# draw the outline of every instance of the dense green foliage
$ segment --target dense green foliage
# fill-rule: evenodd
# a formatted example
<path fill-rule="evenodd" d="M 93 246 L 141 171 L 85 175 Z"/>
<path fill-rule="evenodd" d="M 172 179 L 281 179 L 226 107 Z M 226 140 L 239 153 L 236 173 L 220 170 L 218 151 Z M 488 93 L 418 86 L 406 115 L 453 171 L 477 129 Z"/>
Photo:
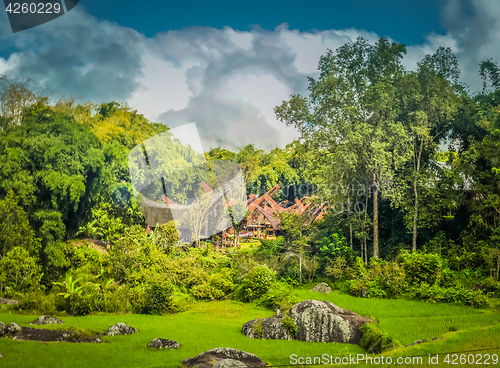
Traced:
<path fill-rule="evenodd" d="M 257 247 L 226 250 L 214 249 L 213 242 L 193 239 L 194 244 L 183 244 L 174 222 L 159 224 L 149 235 L 131 185 L 128 156 L 133 148 L 163 132 L 166 146 L 174 144 L 168 126 L 152 123 L 126 105 L 113 102 L 94 104 L 63 100 L 52 103 L 28 83 L 0 81 L 0 294 L 21 300 L 16 309 L 75 315 L 131 312 L 155 315 L 186 311 L 193 302 L 232 300 L 285 311 L 298 301 L 295 289 L 306 283 L 323 280 L 344 293 L 357 298 L 421 300 L 432 303 L 447 303 L 484 308 L 492 297 L 500 297 L 500 109 L 498 67 L 492 60 L 481 65 L 480 73 L 489 89 L 472 96 L 458 82 L 458 65 L 450 49 L 441 48 L 419 62 L 416 71 L 407 71 L 402 64 L 406 46 L 383 38 L 374 44 L 362 39 L 327 52 L 319 61 L 319 79 L 310 79 L 309 96 L 293 96 L 275 109 L 278 119 L 299 129 L 301 139 L 267 153 L 250 144 L 234 152 L 216 147 L 205 154 L 209 164 L 175 176 L 164 188 L 157 181 L 146 190 L 155 201 L 166 191 L 175 202 L 184 203 L 200 190 L 200 181 L 219 185 L 226 177 L 214 177 L 218 161 L 235 161 L 242 167 L 248 193 L 261 195 L 278 184 L 281 188 L 274 199 L 286 207 L 302 197 L 305 205 L 313 204 L 304 214 L 280 213 L 281 234 L 277 238 L 261 240 Z M 232 206 L 229 210 L 237 246 L 247 208 Z M 391 339 L 374 330 L 367 331 L 366 345 L 382 352 Z M 155 148 L 148 150 L 148 159 L 167 173 L 173 164 Z M 174 161 L 184 163 L 194 160 L 193 152 L 187 147 L 177 149 Z M 325 208 L 323 219 L 312 222 L 311 211 Z"/>

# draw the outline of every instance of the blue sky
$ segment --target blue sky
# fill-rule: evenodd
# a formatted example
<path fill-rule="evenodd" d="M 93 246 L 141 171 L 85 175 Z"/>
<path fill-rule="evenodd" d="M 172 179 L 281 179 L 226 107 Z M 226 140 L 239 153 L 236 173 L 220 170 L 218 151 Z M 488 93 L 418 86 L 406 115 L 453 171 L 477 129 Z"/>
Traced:
<path fill-rule="evenodd" d="M 80 5 L 97 18 L 115 21 L 123 26 L 130 27 L 150 37 L 159 32 L 193 26 L 202 26 L 220 28 L 227 26 L 240 31 L 252 30 L 257 25 L 265 29 L 272 30 L 282 23 L 287 23 L 293 29 L 304 31 L 354 28 L 372 31 L 381 36 L 388 36 L 408 45 L 423 43 L 426 35 L 433 33 L 446 34 L 446 29 L 441 26 L 439 15 L 443 2 L 439 0 L 427 0 L 413 1 L 391 0 L 380 1 L 366 0 L 339 1 L 311 0 L 307 2 L 301 1 L 270 0 L 240 1 L 229 0 L 223 1 L 164 1 L 144 0 L 140 2 L 111 0 L 81 0 Z"/>
<path fill-rule="evenodd" d="M 469 86 L 471 92 L 482 90 L 479 75 L 479 62 L 490 58 L 500 62 L 500 0 L 372 1 L 277 1 L 147 2 L 81 0 L 79 4 L 69 13 L 43 25 L 13 34 L 5 12 L 0 12 L 0 72 L 11 78 L 29 78 L 64 97 L 71 96 L 96 103 L 114 101 L 125 102 L 151 120 L 164 123 L 171 128 L 196 121 L 205 150 L 218 146 L 234 149 L 252 143 L 266 149 L 286 145 L 299 135 L 295 130 L 276 120 L 273 109 L 292 94 L 307 94 L 307 77 L 318 77 L 317 66 L 320 56 L 362 36 L 373 43 L 383 36 L 407 45 L 407 53 L 403 60 L 404 66 L 411 71 L 426 54 L 433 54 L 439 46 L 450 47 L 457 57 L 461 73 L 461 81 Z"/>

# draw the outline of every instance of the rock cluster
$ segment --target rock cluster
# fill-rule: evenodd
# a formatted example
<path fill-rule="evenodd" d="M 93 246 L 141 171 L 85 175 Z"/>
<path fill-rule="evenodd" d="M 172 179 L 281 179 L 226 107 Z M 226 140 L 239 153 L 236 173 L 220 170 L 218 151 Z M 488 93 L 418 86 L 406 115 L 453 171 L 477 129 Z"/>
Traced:
<path fill-rule="evenodd" d="M 135 328 L 128 326 L 124 323 L 118 323 L 108 328 L 108 330 L 103 334 L 106 336 L 111 336 L 122 335 L 133 334 L 138 332 Z"/>
<path fill-rule="evenodd" d="M 371 322 L 370 318 L 361 316 L 351 311 L 339 307 L 328 301 L 307 300 L 293 306 L 290 310 L 289 314 L 298 330 L 295 334 L 294 338 L 301 341 L 316 342 L 333 342 L 359 344 L 361 337 L 361 333 L 360 328 L 363 324 Z M 258 319 L 247 322 L 243 327 L 242 331 L 247 337 L 254 338 L 292 340 L 291 334 L 283 324 L 283 316 L 273 316 L 273 317 Z"/>
<path fill-rule="evenodd" d="M 196 366 L 199 368 L 211 368 L 215 367 L 220 368 L 243 368 L 247 367 L 252 368 L 258 368 L 263 367 L 267 364 L 255 355 L 242 351 L 230 348 L 215 348 L 200 354 L 193 358 L 188 358 L 183 360 L 182 363 L 186 368 L 193 368 Z"/>
<path fill-rule="evenodd" d="M 168 349 L 176 349 L 180 347 L 180 344 L 177 342 L 169 339 L 155 338 L 148 346 L 149 348 Z"/>

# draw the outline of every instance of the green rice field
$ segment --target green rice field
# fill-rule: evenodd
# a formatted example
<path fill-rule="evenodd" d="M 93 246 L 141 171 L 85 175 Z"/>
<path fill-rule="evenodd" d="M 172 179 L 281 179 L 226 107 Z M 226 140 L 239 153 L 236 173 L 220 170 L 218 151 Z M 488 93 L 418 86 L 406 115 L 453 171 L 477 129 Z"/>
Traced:
<path fill-rule="evenodd" d="M 4 357 L 0 362 L 0 367 L 160 367 L 177 367 L 184 358 L 192 357 L 206 350 L 217 347 L 230 347 L 253 353 L 272 365 L 290 365 L 290 354 L 306 357 L 320 356 L 326 354 L 337 356 L 347 356 L 351 354 L 366 354 L 365 350 L 356 345 L 328 343 L 312 343 L 296 341 L 258 340 L 248 339 L 241 331 L 242 325 L 250 319 L 271 316 L 274 312 L 251 305 L 228 301 L 195 303 L 187 312 L 163 316 L 135 315 L 96 315 L 81 317 L 60 317 L 67 323 L 62 326 L 54 326 L 50 328 L 73 328 L 102 332 L 115 323 L 123 322 L 138 329 L 139 333 L 125 336 L 103 337 L 102 344 L 22 342 L 4 338 L 0 339 L 0 351 Z M 481 349 L 491 349 L 480 353 L 499 354 L 500 340 L 500 313 L 493 307 L 487 310 L 480 310 L 459 306 L 399 300 L 365 299 L 348 296 L 335 291 L 328 295 L 311 292 L 305 288 L 294 291 L 300 299 L 328 300 L 339 306 L 376 319 L 381 330 L 396 338 L 405 346 L 421 339 L 440 337 L 435 341 L 396 350 L 384 356 L 410 356 L 423 355 Z M 182 346 L 176 350 L 153 350 L 146 347 L 156 337 L 177 340 Z M 4 309 L 0 314 L 0 320 L 6 323 L 13 322 L 26 326 L 38 316 L 9 313 Z"/>

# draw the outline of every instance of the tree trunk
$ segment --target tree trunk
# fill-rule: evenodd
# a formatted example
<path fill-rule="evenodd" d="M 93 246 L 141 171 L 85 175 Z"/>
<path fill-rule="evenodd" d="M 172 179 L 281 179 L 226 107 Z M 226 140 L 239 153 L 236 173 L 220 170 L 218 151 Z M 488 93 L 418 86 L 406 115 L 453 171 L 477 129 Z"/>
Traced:
<path fill-rule="evenodd" d="M 364 258 L 365 264 L 366 265 L 368 265 L 367 247 L 367 240 L 365 237 L 364 242 L 364 252 L 365 260 Z"/>
<path fill-rule="evenodd" d="M 352 225 L 349 225 L 350 233 L 350 247 L 352 251 L 353 249 L 353 236 Z"/>
<path fill-rule="evenodd" d="M 378 189 L 377 184 L 376 175 L 374 172 L 373 177 L 373 183 L 372 188 L 374 188 L 373 197 L 373 257 L 375 258 L 379 258 L 379 251 L 378 216 Z"/>
<path fill-rule="evenodd" d="M 423 142 L 421 142 L 417 160 L 416 175 L 414 181 L 414 186 L 415 206 L 415 210 L 413 222 L 413 232 L 412 247 L 412 251 L 416 251 L 417 247 L 417 236 L 418 214 L 418 210 L 419 206 L 418 199 L 418 192 L 417 187 L 419 175 L 421 157 L 423 146 Z"/>

